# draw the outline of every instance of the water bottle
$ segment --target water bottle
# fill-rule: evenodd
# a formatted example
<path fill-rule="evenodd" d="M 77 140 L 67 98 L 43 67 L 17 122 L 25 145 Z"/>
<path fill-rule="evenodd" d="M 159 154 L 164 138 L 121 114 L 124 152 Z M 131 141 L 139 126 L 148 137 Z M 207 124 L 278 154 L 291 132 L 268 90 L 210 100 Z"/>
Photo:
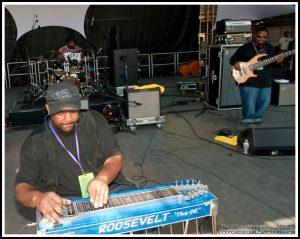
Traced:
<path fill-rule="evenodd" d="M 243 153 L 245 154 L 249 154 L 249 143 L 248 139 L 244 139 L 246 140 L 243 142 Z"/>

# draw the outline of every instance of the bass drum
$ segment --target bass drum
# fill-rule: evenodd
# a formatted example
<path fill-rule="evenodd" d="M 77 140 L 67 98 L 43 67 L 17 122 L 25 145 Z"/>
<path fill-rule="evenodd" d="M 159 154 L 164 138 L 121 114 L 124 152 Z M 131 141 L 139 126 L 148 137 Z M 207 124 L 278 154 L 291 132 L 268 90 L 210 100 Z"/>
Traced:
<path fill-rule="evenodd" d="M 78 78 L 77 79 L 76 75 L 72 75 L 74 74 L 67 76 L 69 75 L 66 75 L 61 77 L 60 80 L 66 82 L 68 82 L 77 86 L 77 87 L 80 91 L 80 82 Z"/>

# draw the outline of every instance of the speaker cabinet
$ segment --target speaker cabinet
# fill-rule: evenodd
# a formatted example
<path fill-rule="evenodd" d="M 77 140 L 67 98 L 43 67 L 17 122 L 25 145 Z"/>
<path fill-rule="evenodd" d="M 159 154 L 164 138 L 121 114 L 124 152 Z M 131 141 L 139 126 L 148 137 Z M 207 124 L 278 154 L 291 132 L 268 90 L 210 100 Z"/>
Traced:
<path fill-rule="evenodd" d="M 109 29 L 109 36 L 110 48 L 113 50 L 117 49 L 121 49 L 122 48 L 123 40 L 122 32 L 120 27 L 114 27 Z"/>
<path fill-rule="evenodd" d="M 295 154 L 295 127 L 260 127 L 258 128 L 251 128 L 247 129 L 239 134 L 238 139 L 238 143 L 241 148 L 246 137 L 250 144 L 249 151 L 250 155 L 276 155 L 287 154 L 291 155 Z"/>
<path fill-rule="evenodd" d="M 159 88 L 156 88 L 144 90 L 136 90 L 128 88 L 124 90 L 124 96 L 127 101 L 128 102 L 123 102 L 122 107 L 124 111 L 124 116 L 128 119 L 147 118 L 152 117 L 156 117 L 160 116 L 160 92 Z"/>
<path fill-rule="evenodd" d="M 138 59 L 137 49 L 136 48 L 132 49 L 124 49 L 114 50 L 113 53 L 113 61 L 110 62 L 113 63 L 113 67 L 110 66 L 110 84 L 115 87 L 124 86 L 136 85 L 138 81 L 138 67 L 137 63 Z"/>
<path fill-rule="evenodd" d="M 272 86 L 271 104 L 279 106 L 290 105 L 295 105 L 295 84 L 293 83 L 286 84 L 282 84 L 274 82 Z"/>
<path fill-rule="evenodd" d="M 231 74 L 231 69 L 232 67 L 229 62 L 230 58 L 241 45 L 242 44 L 236 44 L 234 45 L 223 45 L 211 46 L 209 49 L 209 73 L 208 96 L 208 104 L 216 108 L 221 109 L 237 108 L 241 108 L 241 102 L 240 98 L 239 91 Z"/>

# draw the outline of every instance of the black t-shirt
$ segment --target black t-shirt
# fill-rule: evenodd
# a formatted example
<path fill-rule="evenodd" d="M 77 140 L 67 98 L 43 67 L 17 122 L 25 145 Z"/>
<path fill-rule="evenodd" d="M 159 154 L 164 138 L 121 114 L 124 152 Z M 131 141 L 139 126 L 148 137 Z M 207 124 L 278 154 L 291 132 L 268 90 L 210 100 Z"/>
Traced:
<path fill-rule="evenodd" d="M 265 43 L 264 47 L 261 49 L 256 49 L 253 42 L 249 42 L 239 47 L 235 53 L 234 53 L 230 59 L 230 64 L 233 65 L 238 62 L 247 62 L 251 60 L 252 58 L 258 54 L 268 54 L 268 56 L 260 58 L 260 60 L 263 60 L 274 56 L 275 55 L 275 51 L 274 47 L 270 44 L 269 43 Z M 270 87 L 272 82 L 272 77 L 270 73 L 270 67 L 275 64 L 274 63 L 269 65 L 264 66 L 262 70 L 258 69 L 254 70 L 254 74 L 257 74 L 257 77 L 253 77 L 248 79 L 245 83 L 240 84 L 239 86 L 250 86 L 260 88 Z"/>
<path fill-rule="evenodd" d="M 79 196 L 81 195 L 78 176 L 83 174 L 80 167 L 72 158 L 68 153 L 66 148 L 75 156 L 76 160 L 78 158 L 77 154 L 74 131 L 66 133 L 56 129 L 57 134 L 65 146 L 66 150 L 52 134 L 55 145 L 56 155 L 60 155 L 60 159 L 58 159 L 58 183 L 57 194 L 64 196 Z M 15 185 L 22 182 L 28 183 L 36 187 L 40 176 L 40 173 L 38 159 L 34 159 L 33 147 L 31 137 L 37 132 L 44 130 L 45 126 L 42 126 L 34 131 L 33 131 L 31 135 L 27 137 L 22 146 L 20 154 L 20 158 L 21 166 L 15 180 Z M 98 137 L 101 145 L 104 159 L 106 159 L 112 156 L 121 154 L 117 141 L 109 125 L 104 117 L 99 113 L 95 111 L 91 111 L 93 117 L 97 126 L 97 135 L 103 137 Z M 96 171 L 86 157 L 80 153 L 80 163 L 85 173 Z M 90 141 L 86 138 L 83 138 L 78 134 L 79 145 L 82 140 Z M 85 123 L 84 118 L 79 120 L 78 127 Z M 91 145 L 97 142 L 89 142 Z"/>

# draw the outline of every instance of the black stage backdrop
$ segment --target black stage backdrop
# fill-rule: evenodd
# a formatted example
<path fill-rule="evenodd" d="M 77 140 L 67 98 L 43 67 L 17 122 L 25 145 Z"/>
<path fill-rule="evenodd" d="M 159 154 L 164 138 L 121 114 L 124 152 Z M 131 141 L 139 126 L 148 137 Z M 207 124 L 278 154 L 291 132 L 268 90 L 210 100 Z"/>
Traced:
<path fill-rule="evenodd" d="M 28 32 L 17 40 L 16 28 L 15 23 L 9 11 L 5 10 L 5 58 L 6 62 L 21 61 L 25 61 L 29 58 L 42 57 L 48 59 L 53 57 L 52 50 L 56 51 L 66 43 L 64 41 L 67 36 L 73 36 L 78 44 L 83 48 L 93 49 L 96 53 L 102 47 L 101 55 L 109 50 L 110 34 L 109 36 L 110 29 L 116 28 L 120 31 L 119 38 L 121 48 L 137 48 L 140 53 L 149 53 L 172 52 L 198 50 L 197 42 L 198 40 L 199 21 L 198 17 L 199 13 L 199 5 L 193 5 L 189 6 L 179 5 L 172 6 L 164 5 L 124 5 L 120 6 L 114 5 L 91 5 L 88 9 L 84 21 L 85 37 L 75 30 L 64 27 L 54 26 L 40 27 Z"/>

